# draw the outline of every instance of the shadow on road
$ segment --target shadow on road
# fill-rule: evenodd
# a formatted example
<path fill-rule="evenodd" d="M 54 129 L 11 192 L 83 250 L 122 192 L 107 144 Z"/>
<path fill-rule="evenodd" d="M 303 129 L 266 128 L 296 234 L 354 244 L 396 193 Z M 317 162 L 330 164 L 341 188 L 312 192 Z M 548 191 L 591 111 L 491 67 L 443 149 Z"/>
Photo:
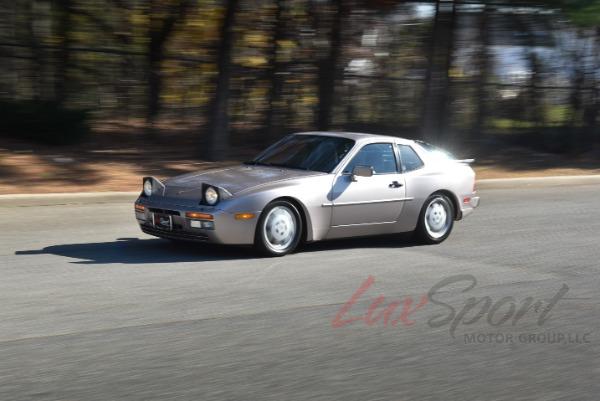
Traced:
<path fill-rule="evenodd" d="M 330 240 L 312 243 L 304 245 L 299 252 L 311 252 L 333 250 L 355 249 L 388 248 L 400 248 L 415 247 L 421 245 L 414 241 L 413 241 L 411 233 L 406 233 L 402 234 L 392 234 L 377 236 L 363 237 L 349 238 Z"/>
<path fill-rule="evenodd" d="M 107 242 L 73 244 L 55 245 L 36 250 L 16 251 L 15 255 L 41 255 L 48 254 L 80 259 L 71 263 L 80 264 L 110 264 L 114 263 L 135 264 L 154 264 L 230 260 L 256 258 L 251 249 L 239 247 L 227 247 L 197 243 L 177 243 L 159 239 L 121 238 L 115 241 Z"/>
<path fill-rule="evenodd" d="M 158 239 L 120 238 L 115 241 L 106 242 L 55 245 L 36 250 L 15 251 L 15 255 L 54 255 L 77 259 L 70 263 L 79 264 L 111 264 L 115 263 L 130 264 L 155 264 L 233 260 L 262 258 L 249 247 L 222 246 L 213 244 L 191 243 L 179 243 Z M 311 252 L 340 250 L 358 248 L 397 248 L 412 247 L 417 245 L 411 240 L 409 235 L 389 235 L 375 237 L 343 239 L 313 243 L 302 246 L 298 252 Z"/>

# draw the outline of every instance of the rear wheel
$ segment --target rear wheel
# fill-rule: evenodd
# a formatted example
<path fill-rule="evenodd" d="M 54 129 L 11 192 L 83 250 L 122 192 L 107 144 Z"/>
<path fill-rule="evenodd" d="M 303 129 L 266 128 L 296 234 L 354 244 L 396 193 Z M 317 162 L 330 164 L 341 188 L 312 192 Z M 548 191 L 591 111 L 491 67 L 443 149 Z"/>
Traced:
<path fill-rule="evenodd" d="M 455 213 L 453 204 L 445 195 L 439 194 L 434 194 L 428 198 L 424 204 L 420 214 L 416 234 L 417 239 L 421 242 L 428 244 L 437 244 L 443 242 L 451 233 L 453 226 Z"/>
<path fill-rule="evenodd" d="M 257 227 L 255 235 L 255 246 L 260 252 L 269 256 L 282 256 L 294 251 L 301 239 L 302 227 L 302 220 L 296 207 L 288 201 L 275 201 L 268 205 L 261 214 Z"/>

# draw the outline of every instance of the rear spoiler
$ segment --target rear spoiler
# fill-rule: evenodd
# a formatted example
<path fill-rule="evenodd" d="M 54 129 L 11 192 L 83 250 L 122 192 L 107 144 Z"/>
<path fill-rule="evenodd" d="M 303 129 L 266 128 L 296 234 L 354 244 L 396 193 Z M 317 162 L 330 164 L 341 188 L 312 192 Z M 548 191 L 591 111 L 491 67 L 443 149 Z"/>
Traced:
<path fill-rule="evenodd" d="M 461 163 L 467 164 L 471 164 L 475 162 L 475 159 L 463 159 L 459 160 L 455 160 L 456 162 Z"/>

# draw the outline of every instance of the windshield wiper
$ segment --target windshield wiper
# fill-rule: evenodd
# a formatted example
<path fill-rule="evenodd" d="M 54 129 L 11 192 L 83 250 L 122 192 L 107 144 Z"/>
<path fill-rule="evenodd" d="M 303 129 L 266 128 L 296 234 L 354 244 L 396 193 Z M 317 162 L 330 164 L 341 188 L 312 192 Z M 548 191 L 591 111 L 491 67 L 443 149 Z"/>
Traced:
<path fill-rule="evenodd" d="M 297 166 L 289 165 L 281 163 L 267 163 L 269 164 L 264 164 L 266 165 L 274 167 L 284 168 L 300 170 L 306 171 L 310 171 L 310 169 L 308 168 Z"/>
<path fill-rule="evenodd" d="M 301 167 L 288 165 L 281 163 L 273 163 L 261 162 L 253 160 L 252 161 L 248 161 L 244 162 L 244 164 L 249 165 L 256 165 L 273 167 L 284 168 L 294 169 L 308 171 L 310 169 Z"/>
<path fill-rule="evenodd" d="M 268 166 L 272 165 L 270 163 L 266 163 L 253 160 L 249 161 L 242 162 L 244 163 L 242 164 L 249 165 L 259 165 Z"/>

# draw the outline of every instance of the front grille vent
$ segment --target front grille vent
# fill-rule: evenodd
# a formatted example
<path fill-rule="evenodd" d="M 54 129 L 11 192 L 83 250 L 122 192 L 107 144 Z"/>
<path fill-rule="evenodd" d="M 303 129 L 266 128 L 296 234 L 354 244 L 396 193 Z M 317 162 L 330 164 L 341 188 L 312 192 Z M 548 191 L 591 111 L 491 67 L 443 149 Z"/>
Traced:
<path fill-rule="evenodd" d="M 172 210 L 156 208 L 149 208 L 149 211 L 153 213 L 165 214 L 167 215 L 180 216 L 180 212 Z"/>
<path fill-rule="evenodd" d="M 177 230 L 173 231 L 168 231 L 154 228 L 154 227 L 143 225 L 141 227 L 143 232 L 147 234 L 153 235 L 159 237 L 171 239 L 204 242 L 208 241 L 208 236 L 204 234 L 196 233 L 193 234 L 182 231 Z"/>

